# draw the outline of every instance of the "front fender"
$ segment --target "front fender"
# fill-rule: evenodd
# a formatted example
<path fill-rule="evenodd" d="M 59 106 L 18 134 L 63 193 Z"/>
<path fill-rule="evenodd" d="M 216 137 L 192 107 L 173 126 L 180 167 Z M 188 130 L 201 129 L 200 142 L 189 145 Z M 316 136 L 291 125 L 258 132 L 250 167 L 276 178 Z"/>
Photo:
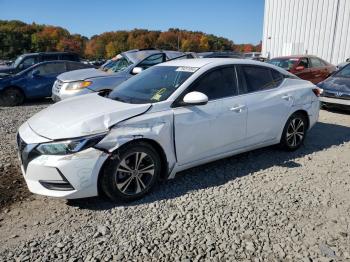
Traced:
<path fill-rule="evenodd" d="M 154 113 L 147 113 L 122 122 L 114 126 L 109 133 L 97 146 L 97 147 L 105 150 L 110 153 L 114 152 L 115 150 L 128 143 L 140 139 L 148 139 L 154 141 L 162 148 L 165 153 L 169 169 L 168 174 L 176 164 L 176 157 L 174 145 L 173 124 L 173 116 L 172 112 L 156 112 Z"/>

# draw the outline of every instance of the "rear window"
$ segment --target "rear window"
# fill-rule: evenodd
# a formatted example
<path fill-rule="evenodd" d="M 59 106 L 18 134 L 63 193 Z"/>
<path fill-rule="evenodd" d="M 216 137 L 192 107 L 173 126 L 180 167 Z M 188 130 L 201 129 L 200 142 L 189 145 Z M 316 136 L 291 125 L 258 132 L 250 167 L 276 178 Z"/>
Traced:
<path fill-rule="evenodd" d="M 280 76 L 277 71 L 272 70 L 269 68 L 258 66 L 242 66 L 242 71 L 244 79 L 245 79 L 247 91 L 249 93 L 258 91 L 267 90 L 273 88 L 277 86 L 276 80 L 277 81 L 281 82 Z M 274 71 L 274 73 L 271 72 Z"/>

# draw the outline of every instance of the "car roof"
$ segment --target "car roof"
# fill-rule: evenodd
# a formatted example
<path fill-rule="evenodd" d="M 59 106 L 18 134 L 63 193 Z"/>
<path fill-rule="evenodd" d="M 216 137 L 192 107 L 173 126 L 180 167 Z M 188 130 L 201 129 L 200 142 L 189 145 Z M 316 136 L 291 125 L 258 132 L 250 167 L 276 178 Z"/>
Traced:
<path fill-rule="evenodd" d="M 190 67 L 201 68 L 209 66 L 207 67 L 213 68 L 217 66 L 226 65 L 251 65 L 262 66 L 273 69 L 281 73 L 281 74 L 294 76 L 289 72 L 277 66 L 267 63 L 254 60 L 247 59 L 231 58 L 195 58 L 191 59 L 187 59 L 173 60 L 155 65 L 155 67 L 160 66 L 167 66 L 186 67 Z"/>
<path fill-rule="evenodd" d="M 163 63 L 156 65 L 157 66 L 181 66 L 196 67 L 200 68 L 210 64 L 213 66 L 217 66 L 227 64 L 240 64 L 261 65 L 269 67 L 271 66 L 269 64 L 253 60 L 242 59 L 234 58 L 192 58 L 194 59 L 189 59 L 173 60 Z"/>
<path fill-rule="evenodd" d="M 29 56 L 43 55 L 58 54 L 70 54 L 77 55 L 76 53 L 72 52 L 37 52 L 35 53 L 26 53 L 21 55 L 22 57 Z"/>

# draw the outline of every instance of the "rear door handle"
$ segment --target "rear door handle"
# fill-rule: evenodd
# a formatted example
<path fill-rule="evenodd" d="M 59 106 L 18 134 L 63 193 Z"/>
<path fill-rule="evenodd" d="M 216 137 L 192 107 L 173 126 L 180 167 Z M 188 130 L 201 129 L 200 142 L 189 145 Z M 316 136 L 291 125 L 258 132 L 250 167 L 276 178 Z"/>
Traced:
<path fill-rule="evenodd" d="M 231 106 L 230 111 L 233 111 L 239 113 L 243 111 L 246 107 L 245 105 L 237 105 L 232 107 Z"/>
<path fill-rule="evenodd" d="M 285 101 L 289 101 L 293 98 L 292 97 L 291 95 L 285 95 L 281 97 L 283 98 L 281 99 L 287 100 Z"/>

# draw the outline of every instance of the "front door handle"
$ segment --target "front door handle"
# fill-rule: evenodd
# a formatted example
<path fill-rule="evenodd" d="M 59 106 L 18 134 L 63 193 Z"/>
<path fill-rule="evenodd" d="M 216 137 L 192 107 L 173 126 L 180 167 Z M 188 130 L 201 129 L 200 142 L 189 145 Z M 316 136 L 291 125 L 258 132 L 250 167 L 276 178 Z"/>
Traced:
<path fill-rule="evenodd" d="M 231 106 L 230 111 L 233 111 L 238 113 L 242 112 L 245 108 L 247 106 L 243 105 L 236 105 L 232 107 Z"/>
<path fill-rule="evenodd" d="M 293 98 L 292 97 L 291 95 L 285 95 L 281 97 L 283 98 L 281 99 L 287 100 L 285 101 L 289 101 Z"/>

